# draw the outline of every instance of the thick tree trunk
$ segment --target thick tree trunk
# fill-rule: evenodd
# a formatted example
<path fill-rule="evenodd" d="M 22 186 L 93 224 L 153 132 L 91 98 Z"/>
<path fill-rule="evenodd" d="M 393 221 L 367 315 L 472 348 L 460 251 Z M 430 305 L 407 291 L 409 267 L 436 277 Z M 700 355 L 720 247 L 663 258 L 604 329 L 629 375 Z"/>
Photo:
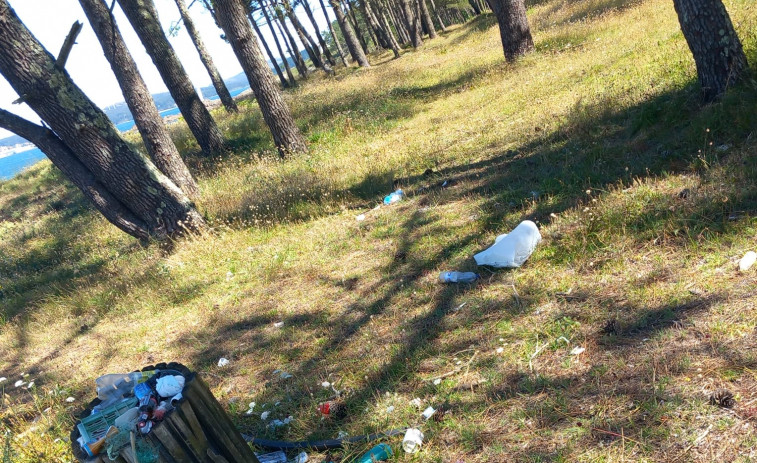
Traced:
<path fill-rule="evenodd" d="M 113 17 L 106 4 L 99 0 L 80 0 L 81 5 L 100 43 L 104 53 L 115 75 L 138 130 L 144 142 L 146 150 L 155 165 L 190 197 L 198 197 L 199 189 L 188 169 L 181 158 L 167 130 L 150 94 L 122 37 Z"/>
<path fill-rule="evenodd" d="M 163 238 L 180 233 L 187 229 L 201 230 L 205 227 L 203 220 L 192 206 L 186 195 L 148 160 L 133 149 L 120 137 L 116 129 L 104 113 L 75 85 L 66 72 L 55 65 L 55 60 L 23 25 L 5 0 L 0 0 L 0 72 L 19 95 L 50 127 L 52 132 L 42 132 L 31 123 L 24 129 L 29 131 L 24 135 L 36 141 L 54 157 L 75 183 L 99 208 L 106 209 L 112 206 L 116 209 L 106 217 L 123 230 L 140 238 L 148 236 Z"/>
<path fill-rule="evenodd" d="M 275 42 L 278 51 L 283 61 L 290 84 L 293 86 L 297 83 L 296 82 L 291 70 L 288 60 L 282 49 L 278 36 L 274 28 L 270 18 L 267 12 L 266 6 L 261 1 L 261 10 L 265 18 Z"/>
<path fill-rule="evenodd" d="M 424 0 L 417 0 L 419 5 L 424 29 L 428 30 L 429 38 L 432 39 L 437 38 L 438 36 L 433 23 L 433 20 L 430 14 L 427 6 Z"/>
<path fill-rule="evenodd" d="M 272 133 L 274 142 L 282 157 L 289 154 L 306 152 L 308 147 L 278 89 L 269 68 L 263 59 L 256 39 L 245 15 L 244 8 L 238 0 L 215 0 L 216 15 L 248 79 L 259 105 L 264 118 Z"/>
<path fill-rule="evenodd" d="M 137 217 L 123 204 L 81 163 L 70 149 L 49 129 L 32 123 L 0 108 L 0 126 L 26 139 L 36 145 L 68 179 L 72 182 L 107 220 L 126 233 L 139 239 L 146 240 L 150 238 L 150 232 L 146 223 L 141 219 Z"/>
<path fill-rule="evenodd" d="M 121 7 L 159 72 L 169 91 L 201 148 L 206 155 L 224 151 L 224 142 L 222 134 L 215 122 L 197 94 L 193 85 L 163 32 L 152 0 L 118 0 Z"/>
<path fill-rule="evenodd" d="M 298 70 L 303 77 L 308 78 L 309 71 L 305 62 L 300 53 L 299 48 L 295 39 L 288 28 L 282 11 L 277 6 L 272 6 L 273 10 L 278 20 L 278 25 L 288 40 L 290 48 L 290 52 Z"/>
<path fill-rule="evenodd" d="M 348 65 L 345 57 L 345 53 L 342 48 L 334 29 L 323 0 L 319 0 L 322 9 L 326 20 L 327 21 L 329 30 L 336 47 L 341 60 L 346 68 Z"/>
<path fill-rule="evenodd" d="M 384 15 L 377 16 L 370 1 L 371 0 L 363 0 L 363 1 L 367 16 L 372 18 L 372 21 L 377 22 L 377 32 L 380 33 L 384 40 L 392 50 L 395 58 L 400 58 L 399 46 L 389 25 Z"/>
<path fill-rule="evenodd" d="M 328 0 L 331 6 L 346 42 L 350 53 L 354 61 L 355 61 L 362 67 L 370 67 L 368 60 L 361 46 L 355 33 L 341 8 L 338 0 Z"/>
<path fill-rule="evenodd" d="M 273 65 L 283 87 L 288 89 L 289 84 L 284 76 L 276 58 L 272 53 L 268 44 L 265 40 L 253 15 L 252 12 L 248 13 L 248 17 L 257 35 L 258 40 L 262 42 L 267 55 L 269 59 Z"/>
<path fill-rule="evenodd" d="M 432 12 L 434 16 L 436 16 L 438 22 L 442 31 L 446 33 L 446 26 L 436 7 L 434 0 L 430 0 Z"/>
<path fill-rule="evenodd" d="M 353 10 L 352 11 L 351 6 L 347 0 L 341 0 L 346 16 L 351 24 L 360 43 L 363 50 L 365 54 L 369 53 L 369 49 L 368 46 Z"/>
<path fill-rule="evenodd" d="M 503 46 L 505 58 L 509 62 L 513 62 L 519 57 L 533 50 L 534 46 L 526 13 L 526 9 L 523 0 L 488 0 L 491 8 L 496 16 L 499 26 L 501 39 Z"/>
<path fill-rule="evenodd" d="M 307 0 L 302 0 L 302 4 L 315 32 L 316 37 L 325 56 L 327 60 L 331 66 L 335 66 L 336 63 L 326 43 L 319 30 L 319 28 L 312 11 L 309 5 Z M 328 21 L 328 18 L 325 19 Z"/>
<path fill-rule="evenodd" d="M 721 0 L 674 0 L 674 4 L 684 36 L 694 57 L 704 100 L 710 102 L 721 96 L 727 88 L 739 79 L 748 67 L 747 60 L 740 41 L 733 26 L 727 11 Z"/>
<path fill-rule="evenodd" d="M 238 113 L 238 108 L 234 100 L 231 96 L 226 86 L 212 60 L 189 14 L 189 12 L 183 0 L 175 0 L 177 6 L 180 12 L 182 20 L 191 39 L 198 51 L 200 58 L 210 77 L 213 85 L 222 103 L 227 111 L 231 113 Z"/>
<path fill-rule="evenodd" d="M 423 41 L 421 35 L 421 27 L 419 19 L 414 12 L 414 0 L 400 0 L 402 5 L 404 15 L 407 21 L 407 27 L 409 31 L 412 44 L 415 49 L 423 45 Z"/>

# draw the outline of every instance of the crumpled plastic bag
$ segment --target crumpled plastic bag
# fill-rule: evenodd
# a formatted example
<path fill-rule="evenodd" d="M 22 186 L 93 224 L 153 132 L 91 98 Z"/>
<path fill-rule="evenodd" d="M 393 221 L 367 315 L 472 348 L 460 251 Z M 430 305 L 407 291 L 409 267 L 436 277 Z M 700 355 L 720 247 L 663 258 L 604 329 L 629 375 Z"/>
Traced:
<path fill-rule="evenodd" d="M 529 258 L 542 238 L 535 223 L 527 220 L 522 222 L 510 233 L 497 236 L 494 245 L 483 251 L 475 255 L 474 258 L 477 264 L 501 268 L 506 267 L 514 268 L 519 267 Z"/>
<path fill-rule="evenodd" d="M 185 378 L 179 374 L 174 376 L 165 376 L 157 379 L 156 392 L 162 397 L 172 397 L 182 392 L 185 382 Z"/>

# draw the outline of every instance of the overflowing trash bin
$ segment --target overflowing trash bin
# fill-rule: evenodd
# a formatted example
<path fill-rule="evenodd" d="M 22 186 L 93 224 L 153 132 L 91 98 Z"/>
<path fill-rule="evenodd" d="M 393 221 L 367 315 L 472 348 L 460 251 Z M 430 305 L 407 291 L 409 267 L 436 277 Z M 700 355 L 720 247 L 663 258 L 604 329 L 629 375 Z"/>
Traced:
<path fill-rule="evenodd" d="M 145 463 L 161 462 L 258 463 L 258 460 L 229 417 L 199 376 L 179 363 L 162 363 L 130 373 L 104 375 L 96 380 L 98 395 L 81 414 L 71 433 L 72 452 L 79 461 L 96 462 Z"/>

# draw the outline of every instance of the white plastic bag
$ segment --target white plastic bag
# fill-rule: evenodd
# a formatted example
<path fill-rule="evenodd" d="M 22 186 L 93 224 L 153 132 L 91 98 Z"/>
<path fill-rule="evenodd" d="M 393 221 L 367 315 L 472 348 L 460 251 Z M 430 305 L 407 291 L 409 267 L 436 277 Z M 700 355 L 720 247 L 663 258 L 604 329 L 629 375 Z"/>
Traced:
<path fill-rule="evenodd" d="M 495 267 L 520 267 L 530 256 L 542 238 L 536 225 L 531 221 L 523 221 L 510 233 L 497 236 L 495 240 L 495 244 L 474 256 L 475 261 L 479 265 L 485 265 Z"/>

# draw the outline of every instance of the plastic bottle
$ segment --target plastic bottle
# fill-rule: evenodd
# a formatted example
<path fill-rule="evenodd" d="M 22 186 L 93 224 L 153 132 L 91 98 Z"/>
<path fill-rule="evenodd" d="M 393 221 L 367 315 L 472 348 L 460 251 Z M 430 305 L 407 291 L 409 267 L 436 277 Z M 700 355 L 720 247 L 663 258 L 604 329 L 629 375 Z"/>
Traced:
<path fill-rule="evenodd" d="M 98 398 L 104 401 L 113 398 L 119 398 L 128 393 L 132 392 L 136 384 L 144 382 L 159 370 L 150 370 L 148 371 L 127 373 L 125 374 L 106 374 L 96 379 L 96 387 Z"/>
<path fill-rule="evenodd" d="M 393 453 L 391 447 L 384 443 L 382 443 L 377 445 L 364 454 L 358 461 L 357 463 L 370 463 L 387 460 Z"/>
<path fill-rule="evenodd" d="M 406 453 L 415 453 L 419 451 L 423 441 L 424 436 L 422 432 L 418 429 L 412 428 L 408 428 L 405 435 L 402 443 L 403 449 Z"/>
<path fill-rule="evenodd" d="M 473 272 L 446 271 L 441 273 L 439 277 L 441 282 L 446 283 L 471 283 L 476 281 L 479 277 L 479 275 Z"/>
<path fill-rule="evenodd" d="M 398 202 L 402 200 L 404 196 L 404 193 L 402 189 L 398 189 L 384 198 L 384 203 L 385 205 L 389 205 Z"/>

